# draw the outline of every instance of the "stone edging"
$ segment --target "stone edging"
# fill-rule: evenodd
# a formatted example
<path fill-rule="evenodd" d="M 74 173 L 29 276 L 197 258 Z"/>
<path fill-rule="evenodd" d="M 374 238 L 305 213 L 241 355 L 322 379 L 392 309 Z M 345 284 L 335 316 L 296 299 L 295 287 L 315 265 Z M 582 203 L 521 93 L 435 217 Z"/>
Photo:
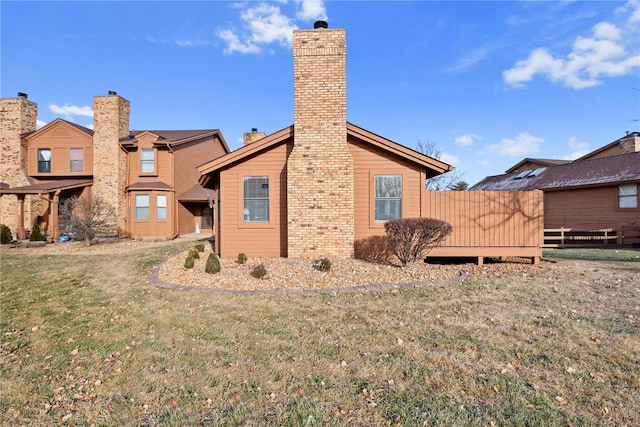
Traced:
<path fill-rule="evenodd" d="M 177 284 L 166 282 L 159 279 L 158 274 L 162 266 L 166 261 L 166 259 L 155 265 L 149 277 L 151 284 L 155 286 L 167 289 L 197 291 L 228 295 L 273 295 L 296 294 L 331 294 L 364 291 L 381 290 L 424 287 L 434 285 L 450 284 L 462 282 L 468 278 L 467 274 L 461 270 L 459 276 L 449 279 L 427 282 L 413 282 L 393 284 L 381 284 L 361 285 L 350 287 L 335 288 L 315 289 L 288 289 L 266 290 L 238 290 L 200 287 Z"/>

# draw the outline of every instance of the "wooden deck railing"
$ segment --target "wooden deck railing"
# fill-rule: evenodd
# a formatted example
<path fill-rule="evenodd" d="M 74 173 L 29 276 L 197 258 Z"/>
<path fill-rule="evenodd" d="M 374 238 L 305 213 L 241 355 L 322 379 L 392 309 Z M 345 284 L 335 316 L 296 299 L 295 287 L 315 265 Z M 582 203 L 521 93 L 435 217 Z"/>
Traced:
<path fill-rule="evenodd" d="M 640 246 L 640 227 L 623 226 L 618 229 L 614 228 L 592 229 L 588 230 L 562 227 L 560 228 L 544 229 L 544 248 L 566 248 L 609 247 L 617 246 L 620 247 L 636 247 Z"/>

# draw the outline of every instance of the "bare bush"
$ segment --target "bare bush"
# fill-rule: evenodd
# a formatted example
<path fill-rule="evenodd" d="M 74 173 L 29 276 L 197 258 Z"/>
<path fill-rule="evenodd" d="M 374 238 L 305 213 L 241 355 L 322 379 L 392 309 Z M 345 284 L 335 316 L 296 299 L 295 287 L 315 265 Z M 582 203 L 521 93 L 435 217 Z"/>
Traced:
<path fill-rule="evenodd" d="M 429 218 L 400 218 L 391 220 L 385 222 L 385 229 L 391 250 L 399 259 L 403 267 L 411 267 L 419 259 L 423 259 L 430 250 L 438 245 L 451 233 L 452 229 L 449 223 L 437 219 Z"/>
<path fill-rule="evenodd" d="M 73 196 L 62 203 L 59 209 L 60 227 L 62 231 L 74 239 L 79 240 L 83 240 L 88 243 L 97 236 L 109 234 L 113 230 L 113 226 L 115 222 L 115 211 L 114 207 L 99 197 L 81 197 Z"/>

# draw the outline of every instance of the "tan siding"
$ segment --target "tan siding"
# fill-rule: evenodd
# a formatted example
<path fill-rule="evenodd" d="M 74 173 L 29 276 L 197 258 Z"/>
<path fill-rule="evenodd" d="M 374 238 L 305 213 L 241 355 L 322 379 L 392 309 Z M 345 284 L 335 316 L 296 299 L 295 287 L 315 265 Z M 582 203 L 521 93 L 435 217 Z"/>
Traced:
<path fill-rule="evenodd" d="M 44 178 L 47 176 L 59 176 L 66 175 L 70 176 L 87 175 L 92 175 L 93 172 L 92 167 L 93 160 L 92 151 L 92 140 L 91 136 L 63 122 L 60 122 L 29 140 L 28 154 L 29 158 L 28 174 L 34 176 Z M 69 152 L 70 148 L 83 148 L 84 157 L 83 162 L 84 171 L 80 173 L 70 173 L 70 156 Z M 48 148 L 52 150 L 51 167 L 51 173 L 42 174 L 38 173 L 38 149 Z"/>
<path fill-rule="evenodd" d="M 287 256 L 286 184 L 286 161 L 291 148 L 291 144 L 281 144 L 236 166 L 232 166 L 222 171 L 220 175 L 220 204 L 223 209 L 220 240 L 221 246 L 220 251 L 222 257 L 235 257 L 242 251 L 250 257 L 254 256 L 277 257 Z M 242 184 L 242 176 L 269 176 L 270 220 L 269 224 L 246 224 L 242 222 L 241 211 L 243 193 Z"/>
<path fill-rule="evenodd" d="M 611 228 L 618 229 L 623 226 L 640 225 L 640 209 L 618 209 L 618 186 L 593 188 L 577 189 L 566 191 L 545 191 L 545 228 L 555 228 L 596 229 Z"/>
<path fill-rule="evenodd" d="M 402 199 L 402 217 L 419 217 L 421 208 L 421 198 L 424 180 L 424 173 L 416 165 L 375 147 L 350 138 L 349 146 L 354 162 L 354 178 L 355 182 L 354 191 L 355 238 L 356 242 L 366 239 L 372 236 L 384 236 L 384 223 L 374 221 L 374 207 L 373 180 L 375 175 L 391 174 L 402 175 L 403 188 Z"/>

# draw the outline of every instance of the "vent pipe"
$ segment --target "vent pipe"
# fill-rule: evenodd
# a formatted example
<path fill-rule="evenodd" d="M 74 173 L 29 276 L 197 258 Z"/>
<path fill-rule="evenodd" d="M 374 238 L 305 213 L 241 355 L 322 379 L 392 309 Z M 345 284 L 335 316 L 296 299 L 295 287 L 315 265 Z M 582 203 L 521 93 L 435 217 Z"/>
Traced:
<path fill-rule="evenodd" d="M 18 92 L 17 95 L 20 98 L 28 99 L 26 98 L 28 98 L 28 94 L 23 92 Z"/>

